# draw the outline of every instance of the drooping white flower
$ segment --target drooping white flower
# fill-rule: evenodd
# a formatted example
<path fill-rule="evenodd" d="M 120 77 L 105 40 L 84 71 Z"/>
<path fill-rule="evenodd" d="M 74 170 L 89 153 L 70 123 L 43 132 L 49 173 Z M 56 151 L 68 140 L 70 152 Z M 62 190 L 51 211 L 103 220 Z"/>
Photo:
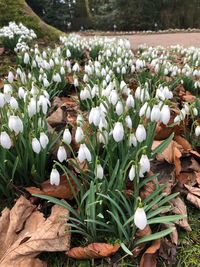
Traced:
<path fill-rule="evenodd" d="M 46 80 L 48 79 L 44 77 L 43 80 L 43 84 L 45 88 L 49 87 L 50 84 L 48 80 Z"/>
<path fill-rule="evenodd" d="M 39 154 L 41 150 L 41 145 L 38 139 L 36 137 L 32 139 L 32 147 L 33 151 L 37 154 Z"/>
<path fill-rule="evenodd" d="M 60 175 L 58 171 L 56 170 L 58 169 L 53 168 L 50 175 L 50 183 L 51 185 L 55 185 L 58 186 L 60 183 Z"/>
<path fill-rule="evenodd" d="M 17 100 L 13 97 L 11 97 L 10 102 L 10 104 L 11 108 L 15 110 L 19 108 L 19 106 Z"/>
<path fill-rule="evenodd" d="M 21 87 L 19 87 L 18 91 L 18 95 L 20 99 L 23 99 L 25 94 L 25 90 Z"/>
<path fill-rule="evenodd" d="M 125 122 L 126 122 L 128 128 L 131 129 L 132 127 L 132 121 L 130 116 L 128 114 L 125 118 Z"/>
<path fill-rule="evenodd" d="M 115 106 L 118 100 L 118 95 L 116 90 L 112 90 L 109 97 L 109 102 L 112 103 L 113 106 Z"/>
<path fill-rule="evenodd" d="M 134 133 L 131 133 L 129 137 L 129 147 L 131 147 L 133 145 L 135 148 L 137 145 L 137 141 L 136 137 Z"/>
<path fill-rule="evenodd" d="M 167 125 L 170 119 L 170 109 L 168 105 L 164 105 L 162 108 L 160 113 L 161 117 L 162 118 L 160 118 L 163 124 Z"/>
<path fill-rule="evenodd" d="M 136 172 L 136 168 L 135 165 L 132 165 L 129 171 L 129 177 L 130 181 L 134 181 L 133 180 L 135 177 Z"/>
<path fill-rule="evenodd" d="M 9 71 L 7 79 L 9 83 L 12 83 L 14 79 L 14 75 L 13 74 L 11 71 Z"/>
<path fill-rule="evenodd" d="M 65 146 L 59 146 L 59 148 L 57 152 L 57 156 L 58 160 L 62 163 L 63 161 L 67 159 L 67 153 L 64 147 Z"/>
<path fill-rule="evenodd" d="M 11 131 L 13 131 L 17 134 L 19 134 L 19 132 L 23 132 L 23 125 L 22 120 L 18 117 L 20 116 L 10 116 L 8 122 L 8 127 L 9 127 Z"/>
<path fill-rule="evenodd" d="M 115 109 L 116 112 L 118 116 L 122 115 L 123 111 L 123 105 L 121 101 L 118 101 L 116 106 Z"/>
<path fill-rule="evenodd" d="M 84 160 L 88 160 L 86 161 L 90 162 L 92 158 L 91 155 L 90 151 L 89 150 L 86 145 L 87 144 L 81 144 L 78 152 L 78 159 L 80 162 L 81 164 Z"/>
<path fill-rule="evenodd" d="M 143 174 L 150 171 L 150 162 L 148 158 L 148 156 L 143 154 L 141 157 L 139 164 L 140 162 L 140 177 L 143 177 Z"/>
<path fill-rule="evenodd" d="M 141 230 L 142 230 L 146 227 L 147 223 L 147 219 L 146 214 L 143 208 L 140 208 L 138 207 L 135 212 L 134 217 L 134 222 L 137 227 Z"/>
<path fill-rule="evenodd" d="M 11 95 L 13 90 L 12 86 L 9 84 L 4 84 L 4 90 L 3 88 L 4 98 L 7 103 L 9 103 L 10 99 L 11 99 Z"/>
<path fill-rule="evenodd" d="M 82 128 L 78 126 L 75 133 L 75 139 L 76 143 L 80 143 L 83 139 L 84 135 Z"/>
<path fill-rule="evenodd" d="M 64 143 L 65 143 L 69 145 L 71 143 L 72 139 L 71 133 L 70 132 L 68 128 L 67 127 L 64 131 L 63 135 L 63 139 Z"/>
<path fill-rule="evenodd" d="M 37 106 L 36 99 L 35 98 L 31 98 L 30 102 L 29 103 L 27 108 L 28 110 L 28 114 L 30 118 L 34 116 L 37 112 Z"/>
<path fill-rule="evenodd" d="M 161 114 L 160 113 L 160 109 L 158 105 L 154 105 L 151 112 L 151 117 L 150 117 L 152 122 L 158 122 L 160 120 Z"/>
<path fill-rule="evenodd" d="M 200 136 L 200 126 L 198 125 L 195 129 L 195 134 L 197 137 Z"/>
<path fill-rule="evenodd" d="M 101 164 L 97 164 L 96 168 L 95 169 L 95 174 L 96 178 L 101 179 L 103 179 L 104 173 L 103 166 L 102 168 Z"/>
<path fill-rule="evenodd" d="M 113 133 L 113 139 L 117 142 L 119 142 L 123 140 L 124 136 L 124 130 L 123 126 L 121 122 L 116 122 L 114 127 L 113 131 L 112 135 Z"/>
<path fill-rule="evenodd" d="M 130 94 L 129 94 L 126 100 L 126 107 L 130 108 L 134 108 L 135 102 L 133 96 Z"/>
<path fill-rule="evenodd" d="M 6 149 L 10 149 L 12 144 L 11 140 L 8 134 L 4 131 L 2 133 L 1 131 L 0 138 L 0 143 L 2 147 Z"/>
<path fill-rule="evenodd" d="M 5 101 L 4 94 L 2 93 L 0 93 L 0 108 L 1 108 L 5 105 Z"/>
<path fill-rule="evenodd" d="M 78 63 L 76 62 L 72 68 L 73 71 L 75 72 L 79 72 L 80 68 Z"/>
<path fill-rule="evenodd" d="M 136 130 L 135 135 L 139 143 L 140 141 L 140 143 L 143 142 L 145 139 L 146 141 L 146 131 L 144 127 L 144 125 L 140 124 L 139 124 Z"/>
<path fill-rule="evenodd" d="M 49 139 L 47 135 L 43 132 L 41 132 L 40 135 L 40 143 L 43 149 L 45 149 L 49 142 Z"/>
<path fill-rule="evenodd" d="M 24 55 L 24 61 L 23 59 L 24 63 L 24 64 L 28 64 L 30 60 L 30 57 L 28 53 L 26 52 Z"/>

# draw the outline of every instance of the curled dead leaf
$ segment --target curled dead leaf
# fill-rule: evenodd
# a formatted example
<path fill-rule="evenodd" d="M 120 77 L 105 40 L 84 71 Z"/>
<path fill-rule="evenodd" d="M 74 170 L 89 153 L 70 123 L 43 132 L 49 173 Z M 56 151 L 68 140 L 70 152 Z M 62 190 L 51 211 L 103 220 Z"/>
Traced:
<path fill-rule="evenodd" d="M 185 204 L 181 198 L 179 197 L 176 198 L 170 201 L 171 203 L 174 207 L 175 208 L 171 211 L 175 214 L 180 215 L 187 215 L 187 209 Z M 175 222 L 178 225 L 188 231 L 191 231 L 191 228 L 188 222 L 187 216 L 186 218 L 184 218 Z"/>
<path fill-rule="evenodd" d="M 187 151 L 187 152 L 192 150 L 192 147 L 190 143 L 184 138 L 179 135 L 176 135 L 174 138 L 174 139 L 178 144 L 182 146 L 185 151 Z"/>
<path fill-rule="evenodd" d="M 190 193 L 188 193 L 187 196 L 187 200 L 190 202 L 199 209 L 200 209 L 200 198 Z"/>
<path fill-rule="evenodd" d="M 152 245 L 145 251 L 141 259 L 140 263 L 140 267 L 156 267 L 157 265 L 157 259 L 156 261 L 157 255 L 157 251 L 159 250 L 161 242 L 160 243 L 160 239 L 156 239 L 158 240 L 153 241 Z"/>
<path fill-rule="evenodd" d="M 138 230 L 136 233 L 136 240 L 142 237 L 151 235 L 152 232 L 150 226 L 148 225 L 142 230 Z M 138 256 L 144 248 L 145 247 L 145 243 L 142 244 L 134 248 L 132 251 L 133 256 L 132 257 L 134 258 Z"/>
<path fill-rule="evenodd" d="M 71 249 L 67 252 L 68 257 L 74 258 L 77 259 L 90 259 L 107 257 L 115 253 L 116 253 L 120 246 L 119 244 L 111 245 L 112 244 L 102 243 L 92 243 L 85 247 L 75 247 Z"/>
<path fill-rule="evenodd" d="M 69 230 L 66 224 L 66 220 L 68 212 L 65 208 L 56 205 L 52 208 L 51 215 L 46 219 L 44 218 L 42 213 L 38 211 L 35 211 L 35 206 L 23 197 L 20 197 L 17 201 L 12 210 L 5 208 L 0 219 L 0 242 L 1 246 L 0 255 L 0 267 L 9 267 L 13 266 L 18 267 L 23 267 L 27 266 L 32 267 L 43 267 L 48 265 L 36 258 L 38 254 L 45 251 L 48 252 L 65 251 L 69 250 L 70 238 Z"/>
<path fill-rule="evenodd" d="M 42 183 L 41 186 L 41 190 L 40 188 L 32 187 L 27 187 L 26 190 L 31 194 L 37 194 L 49 196 L 53 197 L 66 199 L 70 200 L 74 198 L 74 195 L 70 185 L 71 182 L 71 185 L 74 189 L 75 192 L 77 192 L 77 187 L 73 179 L 70 179 L 70 182 L 67 179 L 65 175 L 62 175 L 60 179 L 60 183 L 58 186 L 52 185 L 50 184 L 50 180 L 48 180 Z"/>
<path fill-rule="evenodd" d="M 200 197 L 200 188 L 196 187 L 193 187 L 185 184 L 184 186 L 187 188 L 190 193 L 195 195 L 199 197 Z"/>

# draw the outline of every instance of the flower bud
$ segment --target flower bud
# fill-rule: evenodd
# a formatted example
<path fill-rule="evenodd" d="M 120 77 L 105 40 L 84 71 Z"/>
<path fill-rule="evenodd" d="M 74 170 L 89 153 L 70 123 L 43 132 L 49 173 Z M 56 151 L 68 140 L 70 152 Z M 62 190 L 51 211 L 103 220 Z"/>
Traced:
<path fill-rule="evenodd" d="M 40 135 L 40 143 L 43 149 L 45 149 L 49 142 L 49 139 L 47 135 L 43 132 L 41 132 Z"/>
<path fill-rule="evenodd" d="M 60 175 L 58 171 L 56 170 L 58 169 L 53 168 L 50 175 L 50 184 L 53 185 L 59 186 L 60 182 Z"/>
<path fill-rule="evenodd" d="M 161 120 L 163 124 L 167 125 L 170 119 L 170 109 L 168 105 L 164 105 L 161 110 L 160 114 L 161 116 Z"/>
<path fill-rule="evenodd" d="M 145 140 L 146 140 L 146 131 L 143 125 L 141 124 L 139 124 L 136 130 L 136 133 L 135 134 L 138 141 L 139 142 L 141 143 L 142 142 Z"/>
<path fill-rule="evenodd" d="M 69 145 L 71 143 L 72 139 L 71 133 L 70 132 L 68 128 L 67 127 L 64 131 L 63 135 L 63 139 L 64 143 L 65 143 Z"/>
<path fill-rule="evenodd" d="M 75 135 L 75 139 L 76 143 L 80 143 L 83 139 L 84 136 L 83 131 L 81 127 L 77 127 Z"/>
<path fill-rule="evenodd" d="M 33 138 L 32 143 L 32 147 L 33 151 L 37 154 L 39 154 L 41 150 L 41 145 L 37 138 Z"/>
<path fill-rule="evenodd" d="M 95 171 L 95 174 L 96 178 L 101 179 L 103 179 L 104 173 L 103 166 L 102 168 L 101 164 L 97 164 Z"/>
<path fill-rule="evenodd" d="M 134 217 L 134 222 L 137 227 L 141 230 L 142 230 L 146 227 L 147 223 L 147 219 L 146 214 L 143 208 L 140 208 L 138 207 L 135 212 Z"/>
<path fill-rule="evenodd" d="M 60 146 L 58 150 L 57 155 L 58 160 L 62 163 L 63 161 L 67 159 L 67 154 L 65 149 L 64 146 Z"/>
<path fill-rule="evenodd" d="M 132 165 L 129 172 L 129 177 L 130 181 L 133 181 L 134 177 L 135 179 L 135 174 L 136 170 L 135 165 Z"/>
<path fill-rule="evenodd" d="M 154 122 L 154 121 L 157 122 L 159 121 L 161 116 L 160 113 L 160 109 L 158 105 L 154 105 L 151 112 L 151 121 Z"/>
<path fill-rule="evenodd" d="M 123 140 L 124 134 L 124 130 L 123 126 L 121 122 L 117 122 L 117 124 L 116 122 L 113 130 L 113 139 L 117 142 L 119 142 Z"/>
<path fill-rule="evenodd" d="M 5 149 L 10 149 L 12 144 L 11 140 L 8 134 L 4 131 L 5 132 L 1 132 L 0 137 L 0 142 L 1 146 Z"/>
<path fill-rule="evenodd" d="M 200 126 L 198 125 L 195 129 L 195 134 L 197 137 L 200 136 Z"/>

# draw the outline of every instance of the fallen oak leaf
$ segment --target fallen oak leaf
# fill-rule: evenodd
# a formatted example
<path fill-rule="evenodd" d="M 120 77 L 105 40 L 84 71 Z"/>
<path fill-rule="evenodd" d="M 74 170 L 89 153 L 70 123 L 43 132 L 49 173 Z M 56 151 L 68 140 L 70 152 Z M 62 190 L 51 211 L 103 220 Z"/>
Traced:
<path fill-rule="evenodd" d="M 72 186 L 73 187 L 75 192 L 77 192 L 77 187 L 73 179 L 70 179 L 70 183 L 67 179 L 65 175 L 62 175 L 60 178 L 60 183 L 58 186 L 52 185 L 50 184 L 50 180 L 48 180 L 42 183 L 41 185 L 41 189 L 39 188 L 34 187 L 30 187 L 24 188 L 31 194 L 37 194 L 49 196 L 59 198 L 66 199 L 70 200 L 74 198 L 74 195 L 72 190 L 71 187 Z M 71 186 L 70 185 L 71 182 Z"/>
<path fill-rule="evenodd" d="M 92 243 L 85 247 L 75 247 L 71 249 L 66 253 L 68 257 L 70 257 L 76 259 L 91 259 L 107 257 L 115 253 L 116 253 L 120 246 L 120 244 L 110 245 L 112 244 L 102 243 Z"/>
<path fill-rule="evenodd" d="M 178 144 L 182 146 L 185 151 L 187 151 L 187 152 L 192 150 L 192 147 L 190 143 L 184 138 L 179 135 L 176 135 L 174 138 L 174 139 Z"/>
<path fill-rule="evenodd" d="M 141 259 L 140 263 L 140 267 L 156 267 L 157 263 L 156 259 L 157 255 L 156 255 L 158 250 L 159 250 L 161 242 L 160 243 L 160 239 L 156 239 L 158 240 L 155 240 L 152 244 L 144 253 Z"/>
<path fill-rule="evenodd" d="M 7 228 L 3 229 L 7 236 L 11 235 L 10 239 L 12 241 L 9 245 L 5 243 L 6 239 L 1 242 L 1 249 L 0 267 L 9 267 L 13 266 L 18 267 L 23 267 L 27 266 L 32 267 L 44 267 L 48 265 L 35 257 L 43 251 L 49 252 L 58 251 L 65 251 L 69 249 L 70 237 L 69 230 L 66 224 L 66 220 L 68 212 L 65 208 L 56 205 L 52 207 L 51 215 L 46 220 L 43 216 L 43 214 L 38 211 L 33 211 L 35 207 L 27 200 L 23 197 L 20 197 L 11 211 L 5 209 L 1 218 L 1 222 L 4 217 L 4 220 L 9 217 L 9 222 Z M 20 220 L 21 213 L 18 214 L 16 211 L 20 205 L 23 212 L 23 205 L 24 207 L 24 212 L 28 214 L 27 210 L 32 208 L 32 214 L 30 211 L 28 218 L 26 215 L 23 219 L 23 225 L 17 226 L 16 222 Z M 1 231 L 0 233 L 0 238 L 2 238 Z M 5 252 L 2 255 L 2 249 Z M 12 238 L 13 234 L 15 238 Z"/>

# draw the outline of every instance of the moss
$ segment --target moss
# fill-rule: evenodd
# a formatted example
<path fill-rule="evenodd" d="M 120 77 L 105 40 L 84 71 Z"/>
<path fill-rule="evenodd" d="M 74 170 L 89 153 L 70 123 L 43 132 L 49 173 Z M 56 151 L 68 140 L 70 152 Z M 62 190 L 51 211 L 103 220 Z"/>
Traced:
<path fill-rule="evenodd" d="M 33 29 L 37 34 L 39 38 L 46 38 L 50 40 L 54 40 L 58 38 L 61 33 L 60 31 L 42 21 L 32 10 L 27 4 L 24 0 L 0 0 L 0 27 L 7 25 L 10 21 L 14 21 L 18 23 L 21 22 L 26 26 Z"/>
<path fill-rule="evenodd" d="M 189 218 L 189 222 L 192 229 L 192 231 L 190 232 L 181 232 L 179 236 L 179 246 L 177 256 L 178 256 L 178 260 L 177 267 L 189 267 L 200 266 L 200 226 L 199 228 L 200 222 L 200 214 L 199 210 L 198 210 L 189 204 L 188 203 Z"/>

